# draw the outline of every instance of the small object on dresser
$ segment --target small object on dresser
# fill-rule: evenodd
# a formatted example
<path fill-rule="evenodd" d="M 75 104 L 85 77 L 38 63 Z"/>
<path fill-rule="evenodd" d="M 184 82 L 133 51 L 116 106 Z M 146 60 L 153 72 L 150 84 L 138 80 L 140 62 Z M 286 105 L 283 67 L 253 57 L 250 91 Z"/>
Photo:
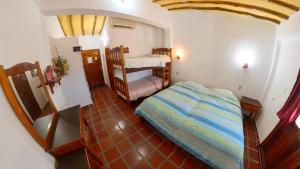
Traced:
<path fill-rule="evenodd" d="M 262 107 L 261 103 L 257 100 L 247 97 L 243 96 L 240 103 L 241 104 L 242 112 L 243 110 L 243 115 L 252 119 L 255 119 L 256 115 L 261 112 Z"/>

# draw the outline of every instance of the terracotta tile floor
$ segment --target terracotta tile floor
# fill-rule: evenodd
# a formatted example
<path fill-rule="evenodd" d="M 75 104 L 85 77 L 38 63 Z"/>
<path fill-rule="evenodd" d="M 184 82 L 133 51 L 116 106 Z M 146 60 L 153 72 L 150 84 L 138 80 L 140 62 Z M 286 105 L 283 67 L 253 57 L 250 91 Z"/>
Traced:
<path fill-rule="evenodd" d="M 104 164 L 104 169 L 121 169 L 125 168 L 142 169 L 151 169 L 155 168 L 168 169 L 182 169 L 211 168 L 195 158 L 176 145 L 171 142 L 165 137 L 159 133 L 140 117 L 134 115 L 134 109 L 138 103 L 133 103 L 130 107 L 125 101 L 120 98 L 115 96 L 113 92 L 107 87 L 102 87 L 92 91 L 92 95 L 94 103 L 93 105 L 83 108 L 83 112 L 84 112 L 89 124 L 95 132 L 100 147 L 97 151 Z M 252 169 L 259 168 L 259 158 L 256 146 L 259 143 L 256 130 L 255 124 L 247 120 L 244 123 L 245 142 L 244 159 L 244 169 Z"/>

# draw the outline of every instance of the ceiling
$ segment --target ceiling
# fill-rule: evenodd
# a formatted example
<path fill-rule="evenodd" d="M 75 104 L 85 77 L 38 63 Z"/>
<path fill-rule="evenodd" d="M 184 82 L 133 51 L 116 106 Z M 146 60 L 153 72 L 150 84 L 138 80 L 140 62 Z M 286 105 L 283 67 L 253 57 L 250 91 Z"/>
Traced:
<path fill-rule="evenodd" d="M 65 36 L 67 37 L 85 35 L 99 35 L 101 32 L 102 31 L 105 20 L 105 16 L 89 15 L 61 15 L 56 17 L 58 18 L 58 19 Z"/>
<path fill-rule="evenodd" d="M 300 0 L 153 0 L 151 1 L 158 4 L 162 7 L 166 8 L 170 11 L 185 10 L 195 10 L 216 11 L 220 11 L 233 13 L 242 15 L 246 15 L 254 17 L 260 19 L 265 20 L 279 24 L 283 21 L 289 19 L 289 17 L 300 9 Z"/>

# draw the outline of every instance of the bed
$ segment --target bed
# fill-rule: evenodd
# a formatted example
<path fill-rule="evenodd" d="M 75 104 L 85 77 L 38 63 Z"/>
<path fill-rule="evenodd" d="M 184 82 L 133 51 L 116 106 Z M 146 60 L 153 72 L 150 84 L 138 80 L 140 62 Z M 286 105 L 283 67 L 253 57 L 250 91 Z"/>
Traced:
<path fill-rule="evenodd" d="M 139 98 L 148 96 L 168 86 L 171 82 L 172 50 L 171 48 L 158 48 L 152 49 L 152 53 L 147 55 L 143 56 L 134 57 L 129 55 L 129 48 L 122 46 L 111 49 L 106 49 L 106 54 L 108 62 L 108 66 L 109 72 L 111 72 L 110 76 L 114 86 L 113 87 L 116 93 L 127 101 L 128 103 Z M 142 71 L 145 70 L 152 70 L 151 76 L 142 78 L 132 82 L 127 82 L 127 74 L 135 72 Z"/>
<path fill-rule="evenodd" d="M 200 84 L 192 82 L 179 82 L 164 90 L 144 100 L 137 108 L 135 113 L 142 117 L 163 134 L 175 143 L 197 158 L 214 168 L 235 169 L 243 169 L 243 164 L 244 138 L 242 117 L 240 105 L 238 99 L 229 91 L 221 89 L 210 89 Z"/>
<path fill-rule="evenodd" d="M 125 56 L 125 62 L 124 66 L 126 69 L 137 68 L 141 68 L 158 67 L 165 67 L 167 63 L 171 61 L 169 56 L 167 55 L 149 54 L 150 55 L 142 56 Z M 122 68 L 118 65 L 113 66 L 116 68 L 117 68 L 121 69 Z"/>

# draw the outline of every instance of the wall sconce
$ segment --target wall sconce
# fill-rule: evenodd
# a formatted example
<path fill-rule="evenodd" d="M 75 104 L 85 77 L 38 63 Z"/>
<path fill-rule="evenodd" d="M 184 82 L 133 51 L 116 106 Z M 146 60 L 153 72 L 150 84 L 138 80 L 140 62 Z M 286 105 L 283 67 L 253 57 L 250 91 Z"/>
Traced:
<path fill-rule="evenodd" d="M 180 60 L 183 55 L 183 51 L 181 50 L 177 50 L 175 53 L 175 55 L 178 61 L 179 60 Z"/>
<path fill-rule="evenodd" d="M 247 70 L 249 67 L 250 66 L 254 65 L 255 59 L 256 53 L 255 55 L 255 50 L 249 47 L 243 47 L 239 49 L 236 54 L 236 60 L 239 66 L 243 66 L 241 67 L 245 70 Z"/>

